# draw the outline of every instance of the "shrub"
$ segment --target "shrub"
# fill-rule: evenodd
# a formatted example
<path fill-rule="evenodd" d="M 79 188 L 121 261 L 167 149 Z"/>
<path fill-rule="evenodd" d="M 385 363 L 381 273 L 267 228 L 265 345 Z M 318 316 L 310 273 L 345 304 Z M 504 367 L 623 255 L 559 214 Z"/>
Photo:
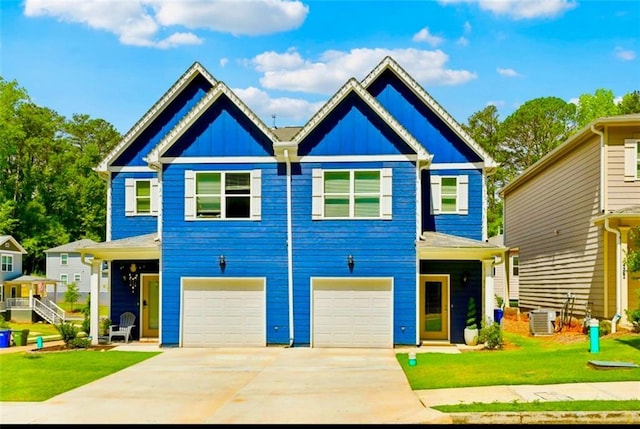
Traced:
<path fill-rule="evenodd" d="M 634 310 L 625 310 L 628 319 L 631 324 L 632 322 L 633 328 L 633 332 L 640 332 L 640 309 L 636 309 Z"/>
<path fill-rule="evenodd" d="M 71 339 L 67 344 L 69 348 L 90 348 L 91 344 L 91 340 L 87 337 L 81 338 L 76 338 L 78 337 Z"/>
<path fill-rule="evenodd" d="M 609 320 L 603 320 L 599 322 L 599 336 L 603 336 L 609 334 L 611 331 L 611 321 Z"/>
<path fill-rule="evenodd" d="M 109 334 L 109 327 L 111 326 L 112 322 L 108 317 L 104 317 L 100 319 L 100 331 L 101 335 L 105 336 Z"/>
<path fill-rule="evenodd" d="M 479 342 L 485 343 L 486 348 L 491 350 L 498 349 L 502 349 L 504 345 L 503 333 L 502 332 L 502 327 L 499 323 L 495 322 L 488 318 L 487 321 L 483 323 L 479 333 Z"/>
<path fill-rule="evenodd" d="M 67 322 L 65 322 L 55 326 L 57 330 L 61 336 L 67 347 L 70 347 L 70 342 L 76 338 L 78 334 L 79 330 L 76 326 Z"/>

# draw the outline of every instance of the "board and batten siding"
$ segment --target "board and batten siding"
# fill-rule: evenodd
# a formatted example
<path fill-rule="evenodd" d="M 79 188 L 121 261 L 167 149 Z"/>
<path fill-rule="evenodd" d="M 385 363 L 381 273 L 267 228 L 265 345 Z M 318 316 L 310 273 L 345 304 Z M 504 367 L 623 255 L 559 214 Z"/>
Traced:
<path fill-rule="evenodd" d="M 505 246 L 519 248 L 519 305 L 525 311 L 538 308 L 549 308 L 560 312 L 569 292 L 575 297 L 574 315 L 583 315 L 588 304 L 596 318 L 604 314 L 604 282 L 603 251 L 601 227 L 591 225 L 592 217 L 599 213 L 599 149 L 599 139 L 590 138 L 536 174 L 534 178 L 509 191 L 504 197 L 505 211 Z"/>
<path fill-rule="evenodd" d="M 619 128 L 610 128 L 607 133 L 606 156 L 606 211 L 613 211 L 618 210 L 635 205 L 640 205 L 640 180 L 632 181 L 625 181 L 624 167 L 625 163 L 625 139 L 640 139 L 640 132 L 637 131 L 638 127 L 621 127 Z"/>

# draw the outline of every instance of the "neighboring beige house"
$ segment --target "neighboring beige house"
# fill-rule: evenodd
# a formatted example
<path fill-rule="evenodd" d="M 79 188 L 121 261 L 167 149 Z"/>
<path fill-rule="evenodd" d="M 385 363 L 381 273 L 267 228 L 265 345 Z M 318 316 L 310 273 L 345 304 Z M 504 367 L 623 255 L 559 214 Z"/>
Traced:
<path fill-rule="evenodd" d="M 593 318 L 611 320 L 619 313 L 622 325 L 629 325 L 624 310 L 638 308 L 636 289 L 640 288 L 640 280 L 631 278 L 622 261 L 631 243 L 630 230 L 640 225 L 640 114 L 600 118 L 583 128 L 524 172 L 501 191 L 504 204 L 504 244 L 519 255 L 519 306 L 524 310 L 541 308 L 559 311 L 570 293 L 574 300 L 574 316 L 579 317 L 589 309 Z"/>

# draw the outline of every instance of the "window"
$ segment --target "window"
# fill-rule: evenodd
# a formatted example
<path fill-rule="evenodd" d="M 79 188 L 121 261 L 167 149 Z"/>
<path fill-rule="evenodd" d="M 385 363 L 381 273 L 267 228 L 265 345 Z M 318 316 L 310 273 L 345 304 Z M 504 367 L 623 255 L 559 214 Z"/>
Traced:
<path fill-rule="evenodd" d="M 61 265 L 65 266 L 68 265 L 68 254 L 66 253 L 61 253 L 60 256 L 60 261 Z"/>
<path fill-rule="evenodd" d="M 68 283 L 68 275 L 66 274 L 62 274 L 61 273 L 60 278 L 62 285 L 67 285 Z"/>
<path fill-rule="evenodd" d="M 392 201 L 392 170 L 387 168 L 376 170 L 331 170 L 313 169 L 313 219 L 391 219 L 392 215 L 391 209 Z"/>
<path fill-rule="evenodd" d="M 431 214 L 460 214 L 464 215 L 468 214 L 468 175 L 450 176 L 443 176 L 431 175 Z"/>
<path fill-rule="evenodd" d="M 513 276 L 519 276 L 519 257 L 515 256 L 514 256 L 512 260 L 512 268 Z"/>
<path fill-rule="evenodd" d="M 13 256 L 11 255 L 2 255 L 0 259 L 0 271 L 5 272 L 9 272 L 13 271 Z"/>
<path fill-rule="evenodd" d="M 81 274 L 79 273 L 75 273 L 74 276 L 74 281 L 75 283 L 79 283 L 81 280 Z"/>
<path fill-rule="evenodd" d="M 261 193 L 261 170 L 254 170 L 250 172 L 197 172 L 187 170 L 185 174 L 185 216 L 186 220 L 203 219 L 212 220 L 231 219 L 260 220 Z"/>
<path fill-rule="evenodd" d="M 125 181 L 125 216 L 157 216 L 158 212 L 157 206 L 159 202 L 158 181 L 156 178 L 146 179 L 139 179 L 127 178 Z"/>

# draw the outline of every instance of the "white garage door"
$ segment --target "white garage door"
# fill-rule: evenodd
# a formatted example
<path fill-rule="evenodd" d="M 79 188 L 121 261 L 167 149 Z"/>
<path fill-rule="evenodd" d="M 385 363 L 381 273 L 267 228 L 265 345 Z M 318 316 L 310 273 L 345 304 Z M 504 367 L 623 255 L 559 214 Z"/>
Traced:
<path fill-rule="evenodd" d="M 183 279 L 182 341 L 182 347 L 262 347 L 266 345 L 265 299 L 265 280 L 261 278 L 215 279 Z"/>
<path fill-rule="evenodd" d="M 393 348 L 393 318 L 392 279 L 312 279 L 312 311 L 313 315 L 312 342 L 312 347 L 343 347 L 354 348 L 358 347 L 387 348 Z"/>

